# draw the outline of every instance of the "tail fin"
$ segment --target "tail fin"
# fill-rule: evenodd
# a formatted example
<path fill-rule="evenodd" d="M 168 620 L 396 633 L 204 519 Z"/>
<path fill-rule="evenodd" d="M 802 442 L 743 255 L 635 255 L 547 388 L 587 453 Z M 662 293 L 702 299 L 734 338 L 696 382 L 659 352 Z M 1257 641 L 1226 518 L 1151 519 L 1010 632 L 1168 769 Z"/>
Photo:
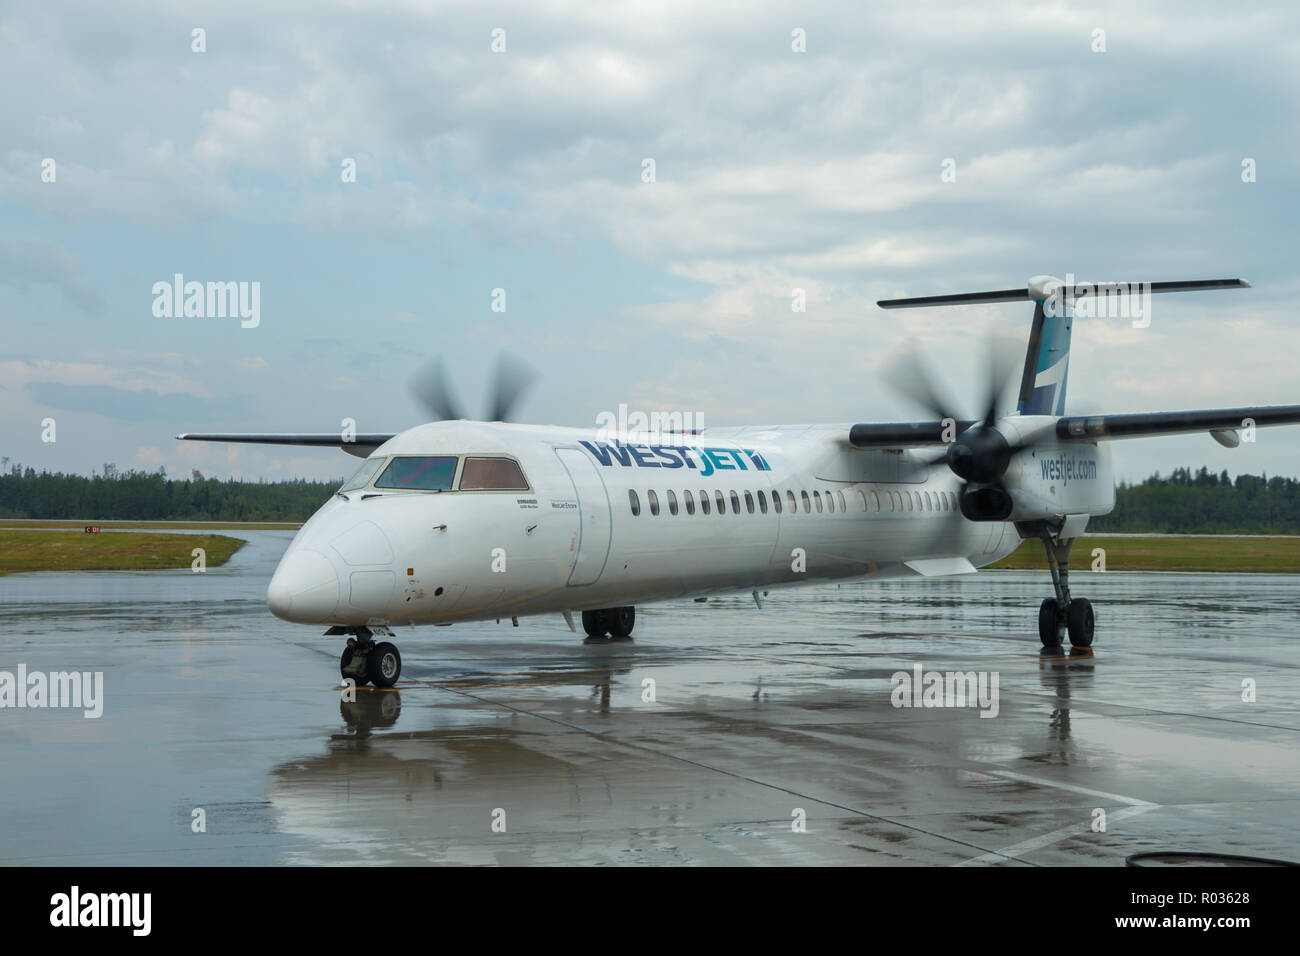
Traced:
<path fill-rule="evenodd" d="M 1054 288 L 1059 288 L 1061 283 L 1048 277 L 1034 277 L 1029 284 L 1031 294 L 1036 293 L 1033 318 L 1018 398 L 1017 413 L 1023 415 L 1064 415 L 1073 313 L 1072 303 L 1067 299 L 1056 298 L 1051 309 L 1044 307 Z"/>
<path fill-rule="evenodd" d="M 1017 404 L 1018 413 L 1024 415 L 1064 415 L 1074 300 L 1082 297 L 1118 294 L 1146 294 L 1250 287 L 1245 279 L 1193 280 L 1185 281 L 1075 284 L 1072 275 L 1070 285 L 1050 276 L 1036 276 L 1030 279 L 1027 288 L 946 295 L 880 300 L 876 305 L 886 309 L 988 303 L 1031 300 L 1036 304 Z"/>

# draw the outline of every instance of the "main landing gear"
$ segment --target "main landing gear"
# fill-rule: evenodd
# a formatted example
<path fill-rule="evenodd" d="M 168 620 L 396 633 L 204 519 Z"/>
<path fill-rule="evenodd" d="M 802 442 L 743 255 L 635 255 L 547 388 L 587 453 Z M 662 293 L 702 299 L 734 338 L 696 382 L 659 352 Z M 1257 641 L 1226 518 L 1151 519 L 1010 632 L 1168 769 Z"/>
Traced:
<path fill-rule="evenodd" d="M 1063 538 L 1044 525 L 1035 529 L 1044 544 L 1056 596 L 1043 600 L 1039 612 L 1039 634 L 1042 644 L 1049 648 L 1061 647 L 1063 636 L 1067 635 L 1073 649 L 1091 648 L 1094 639 L 1095 617 L 1091 603 L 1085 598 L 1071 598 L 1068 581 L 1068 560 L 1074 538 Z"/>
<path fill-rule="evenodd" d="M 401 672 L 401 656 L 396 646 L 388 642 L 374 642 L 372 638 L 375 633 L 391 637 L 393 632 L 386 627 L 347 627 L 335 626 L 326 631 L 327 636 L 349 634 L 340 662 L 341 678 L 354 680 L 356 686 L 363 686 L 368 683 L 378 688 L 391 688 L 397 683 Z"/>
<path fill-rule="evenodd" d="M 602 638 L 607 634 L 615 638 L 627 638 L 631 635 L 635 621 L 635 609 L 631 606 L 620 607 L 582 612 L 582 622 L 584 631 L 590 638 Z"/>

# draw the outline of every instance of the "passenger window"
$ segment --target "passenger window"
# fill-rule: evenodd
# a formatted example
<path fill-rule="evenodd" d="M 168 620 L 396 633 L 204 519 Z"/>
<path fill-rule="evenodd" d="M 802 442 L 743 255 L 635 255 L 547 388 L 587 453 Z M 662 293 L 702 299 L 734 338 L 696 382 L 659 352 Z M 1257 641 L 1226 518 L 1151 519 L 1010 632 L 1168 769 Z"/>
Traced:
<path fill-rule="evenodd" d="M 865 493 L 862 489 L 858 489 L 857 494 L 860 501 L 861 509 L 865 513 L 868 509 L 867 499 Z"/>
<path fill-rule="evenodd" d="M 647 498 L 650 512 L 652 516 L 658 516 L 660 512 L 659 502 L 656 492 L 653 490 L 647 490 Z"/>
<path fill-rule="evenodd" d="M 871 498 L 874 513 L 879 513 L 881 509 L 880 499 L 877 490 L 873 489 L 871 492 Z"/>
<path fill-rule="evenodd" d="M 795 514 L 798 512 L 798 504 L 794 493 L 791 489 L 787 491 L 789 509 L 790 513 Z"/>
<path fill-rule="evenodd" d="M 459 486 L 461 490 L 528 490 L 528 484 L 517 462 L 506 458 L 484 458 L 466 457 Z"/>
<path fill-rule="evenodd" d="M 891 512 L 902 512 L 902 500 L 901 495 L 896 491 L 890 492 Z"/>
<path fill-rule="evenodd" d="M 446 491 L 451 489 L 457 462 L 456 456 L 395 457 L 375 482 L 376 488 L 436 491 Z"/>
<path fill-rule="evenodd" d="M 730 491 L 730 496 L 732 508 L 732 513 L 738 515 L 740 514 L 740 502 L 736 491 L 734 489 Z"/>
<path fill-rule="evenodd" d="M 690 490 L 685 490 L 683 493 L 684 504 L 687 515 L 695 515 L 695 504 L 693 495 Z"/>
<path fill-rule="evenodd" d="M 629 489 L 629 499 L 632 516 L 639 516 L 641 512 L 640 502 L 637 492 L 633 489 Z"/>
<path fill-rule="evenodd" d="M 772 505 L 773 511 L 777 514 L 782 514 L 782 499 L 779 491 L 772 491 Z"/>
<path fill-rule="evenodd" d="M 703 515 L 709 515 L 711 510 L 711 506 L 709 494 L 706 490 L 701 490 L 699 494 L 701 511 Z"/>
<path fill-rule="evenodd" d="M 674 516 L 678 514 L 678 501 L 675 492 L 671 489 L 666 492 L 668 505 L 669 513 Z"/>
<path fill-rule="evenodd" d="M 715 490 L 715 500 L 717 507 L 717 513 L 721 515 L 726 514 L 726 509 L 724 497 L 721 490 Z"/>
<path fill-rule="evenodd" d="M 914 506 L 912 494 L 909 490 L 904 492 L 907 511 L 911 512 L 914 510 Z"/>
<path fill-rule="evenodd" d="M 842 491 L 837 491 L 836 495 L 838 499 L 841 512 L 846 512 L 847 509 L 844 496 Z M 863 505 L 863 510 L 865 510 L 865 501 Z"/>
<path fill-rule="evenodd" d="M 766 514 L 768 511 L 768 507 L 765 493 L 761 489 L 757 493 L 759 507 L 762 514 Z"/>
<path fill-rule="evenodd" d="M 822 499 L 819 491 L 814 490 L 813 497 L 817 513 L 823 513 L 823 508 Z"/>
<path fill-rule="evenodd" d="M 747 512 L 752 515 L 755 511 L 755 503 L 751 492 L 745 491 L 744 495 Z"/>
<path fill-rule="evenodd" d="M 803 510 L 805 514 L 811 513 L 811 501 L 806 489 L 800 492 L 803 505 Z"/>
<path fill-rule="evenodd" d="M 828 512 L 834 513 L 835 509 L 835 500 L 832 492 L 828 491 L 825 496 L 826 507 Z"/>
<path fill-rule="evenodd" d="M 929 511 L 933 510 L 932 506 L 932 502 L 930 493 L 928 491 L 924 493 L 925 505 L 925 510 Z"/>

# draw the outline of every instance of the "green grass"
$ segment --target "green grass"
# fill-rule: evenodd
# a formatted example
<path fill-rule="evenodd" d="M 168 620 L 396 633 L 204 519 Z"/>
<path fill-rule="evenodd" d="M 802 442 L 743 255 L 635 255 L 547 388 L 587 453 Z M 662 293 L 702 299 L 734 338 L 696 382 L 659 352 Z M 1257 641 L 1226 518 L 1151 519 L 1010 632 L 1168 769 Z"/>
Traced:
<path fill-rule="evenodd" d="M 0 574 L 35 571 L 133 570 L 191 568 L 193 548 L 203 548 L 206 553 L 206 566 L 210 568 L 224 563 L 246 542 L 222 535 L 190 535 L 144 532 L 107 532 L 87 534 L 79 528 L 75 530 L 0 530 Z"/>
<path fill-rule="evenodd" d="M 1176 536 L 1152 538 L 1139 537 L 1086 536 L 1076 540 L 1071 555 L 1070 568 L 1076 571 L 1090 570 L 1095 559 L 1092 553 L 1097 547 L 1105 550 L 1105 570 L 1300 573 L 1300 537 L 1254 537 Z M 1022 569 L 1045 570 L 1047 566 L 1041 542 L 1026 539 L 1014 554 L 989 567 L 996 569 Z"/>
<path fill-rule="evenodd" d="M 7 528 L 64 528 L 81 530 L 88 526 L 97 526 L 107 530 L 141 530 L 152 531 L 181 530 L 298 530 L 303 522 L 233 522 L 172 520 L 152 521 L 73 519 L 0 519 L 0 531 Z"/>

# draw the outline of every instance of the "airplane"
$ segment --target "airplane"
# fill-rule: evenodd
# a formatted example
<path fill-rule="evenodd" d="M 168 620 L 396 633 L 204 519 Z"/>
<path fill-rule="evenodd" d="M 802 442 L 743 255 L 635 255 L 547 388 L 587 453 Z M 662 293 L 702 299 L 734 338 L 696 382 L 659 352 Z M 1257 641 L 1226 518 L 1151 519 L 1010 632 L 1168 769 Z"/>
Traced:
<path fill-rule="evenodd" d="M 338 447 L 365 462 L 297 532 L 272 576 L 266 595 L 271 612 L 286 621 L 327 626 L 326 635 L 347 637 L 339 668 L 343 679 L 389 689 L 401 678 L 401 654 L 390 640 L 395 626 L 435 625 L 560 613 L 573 631 L 576 612 L 589 639 L 630 638 L 637 605 L 747 591 L 761 608 L 760 592 L 797 585 L 933 577 L 974 572 L 1007 556 L 1028 538 L 1042 542 L 1055 591 L 1038 608 L 1041 645 L 1058 649 L 1066 639 L 1079 654 L 1094 644 L 1095 612 L 1088 599 L 1071 595 L 1069 553 L 1092 516 L 1110 513 L 1115 500 L 1109 441 L 1205 430 L 1228 448 L 1254 427 L 1300 423 L 1300 405 L 1126 414 L 1069 416 L 1064 413 L 1071 334 L 1077 302 L 1133 287 L 1157 293 L 1250 287 L 1243 279 L 1088 285 L 1035 275 L 1024 288 L 878 301 L 883 309 L 1032 301 L 1033 318 L 1014 412 L 998 414 L 1001 386 L 994 382 L 980 419 L 958 419 L 917 369 L 903 383 L 935 416 L 913 422 L 720 427 L 653 433 L 515 424 L 504 420 L 524 385 L 499 373 L 497 396 L 487 421 L 464 420 L 439 379 L 421 387 L 436 420 L 395 433 L 185 433 L 181 440 Z"/>

